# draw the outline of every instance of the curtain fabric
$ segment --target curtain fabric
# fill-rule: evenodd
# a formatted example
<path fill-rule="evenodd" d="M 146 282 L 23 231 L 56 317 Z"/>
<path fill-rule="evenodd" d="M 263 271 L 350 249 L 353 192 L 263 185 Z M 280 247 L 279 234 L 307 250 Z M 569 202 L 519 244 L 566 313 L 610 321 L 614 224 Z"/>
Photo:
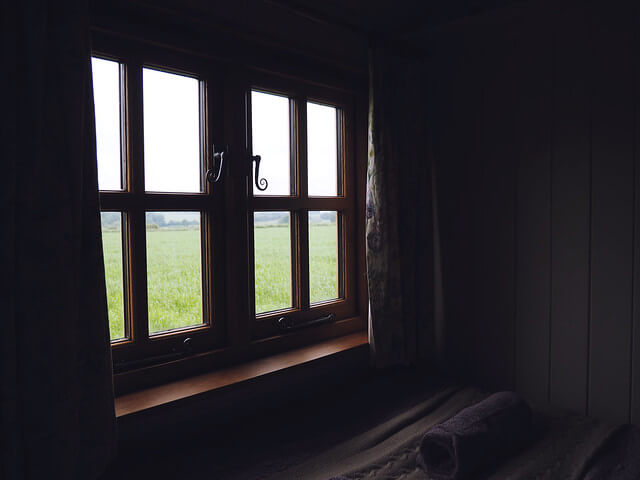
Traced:
<path fill-rule="evenodd" d="M 115 415 L 100 226 L 90 56 L 88 0 L 0 2 L 2 81 L 0 191 L 0 304 L 2 309 L 0 333 L 0 479 L 89 479 L 98 477 L 114 453 Z"/>
<path fill-rule="evenodd" d="M 436 312 L 441 313 L 435 293 L 438 289 L 438 249 L 435 207 L 435 185 L 431 157 L 427 113 L 427 70 L 423 60 L 402 58 L 383 46 L 370 49 L 369 150 L 367 178 L 366 229 L 367 262 L 370 304 L 370 341 L 374 366 L 382 367 L 412 364 L 421 361 L 437 360 L 442 336 L 441 319 L 436 317 Z"/>

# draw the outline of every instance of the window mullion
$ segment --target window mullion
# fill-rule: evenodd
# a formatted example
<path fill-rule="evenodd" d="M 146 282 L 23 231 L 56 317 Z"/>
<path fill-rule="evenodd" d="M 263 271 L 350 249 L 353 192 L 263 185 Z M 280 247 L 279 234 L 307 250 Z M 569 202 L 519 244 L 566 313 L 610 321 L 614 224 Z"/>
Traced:
<path fill-rule="evenodd" d="M 247 232 L 251 232 L 252 218 L 248 196 L 252 193 L 248 182 L 250 145 L 251 139 L 247 137 L 247 129 L 251 122 L 250 109 L 250 97 L 245 79 L 237 72 L 231 72 L 224 83 L 222 112 L 218 112 L 223 118 L 224 137 L 231 153 L 226 168 L 226 175 L 224 181 L 225 209 L 220 214 L 224 219 L 225 251 L 225 282 L 227 326 L 227 337 L 231 348 L 246 346 L 251 340 L 251 326 L 250 319 L 253 313 L 251 298 L 253 293 L 251 277 L 253 256 L 253 240 Z"/>
<path fill-rule="evenodd" d="M 303 309 L 308 309 L 310 304 L 309 295 L 309 253 L 308 220 L 308 210 L 301 208 L 296 210 L 296 248 L 297 288 L 297 297 L 300 303 L 296 306 Z M 296 114 L 294 118 L 296 141 L 298 147 L 296 156 L 299 191 L 299 198 L 304 202 L 308 197 L 307 128 L 307 122 L 306 99 L 299 95 L 296 99 Z"/>
<path fill-rule="evenodd" d="M 132 314 L 132 332 L 135 345 L 140 348 L 149 341 L 147 301 L 146 248 L 146 235 L 144 193 L 144 143 L 143 118 L 142 65 L 137 61 L 129 61 L 127 65 L 126 81 L 127 141 L 129 186 L 132 197 L 131 209 L 127 217 L 128 221 L 127 236 L 129 257 L 130 287 L 129 297 L 131 301 L 130 310 Z"/>
<path fill-rule="evenodd" d="M 213 126 L 213 118 L 209 114 L 215 111 L 213 96 L 211 91 L 212 85 L 211 78 L 208 74 L 205 79 L 200 81 L 199 88 L 200 101 L 201 169 L 201 179 L 202 189 L 206 196 L 206 204 L 201 210 L 201 247 L 202 277 L 202 296 L 204 320 L 212 329 L 214 322 L 219 323 L 223 319 L 222 311 L 216 308 L 215 302 L 217 298 L 216 288 L 220 284 L 215 271 L 218 265 L 215 261 L 214 253 L 218 246 L 215 237 L 217 223 L 215 197 L 218 192 L 207 180 L 207 171 L 212 167 L 214 131 L 218 129 Z"/>

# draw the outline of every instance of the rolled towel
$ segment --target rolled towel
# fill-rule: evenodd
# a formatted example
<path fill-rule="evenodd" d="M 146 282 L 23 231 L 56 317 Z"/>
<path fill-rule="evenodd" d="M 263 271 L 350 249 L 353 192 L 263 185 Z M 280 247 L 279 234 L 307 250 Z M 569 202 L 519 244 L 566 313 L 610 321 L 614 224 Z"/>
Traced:
<path fill-rule="evenodd" d="M 468 478 L 472 473 L 512 454 L 524 446 L 531 436 L 532 413 L 530 407 L 523 399 L 513 392 L 501 392 L 492 395 L 482 401 L 463 410 L 448 420 L 434 427 L 425 434 L 420 443 L 420 460 L 430 479 L 436 480 Z"/>

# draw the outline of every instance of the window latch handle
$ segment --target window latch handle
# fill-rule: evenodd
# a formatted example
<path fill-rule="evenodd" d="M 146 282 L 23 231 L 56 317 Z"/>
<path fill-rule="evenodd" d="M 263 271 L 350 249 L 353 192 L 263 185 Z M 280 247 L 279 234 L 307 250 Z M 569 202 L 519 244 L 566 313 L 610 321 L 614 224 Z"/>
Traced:
<path fill-rule="evenodd" d="M 334 322 L 336 318 L 335 314 L 331 313 L 330 314 L 313 319 L 310 320 L 298 321 L 284 316 L 279 318 L 274 321 L 276 328 L 281 332 L 286 332 L 295 331 L 300 329 L 324 324 Z"/>
<path fill-rule="evenodd" d="M 215 152 L 215 146 L 212 146 L 213 154 L 213 163 L 212 168 L 209 169 L 206 174 L 206 178 L 209 183 L 219 183 L 223 178 L 225 153 L 228 157 L 229 152 L 229 148 L 227 144 L 223 150 L 219 152 Z"/>
<path fill-rule="evenodd" d="M 261 159 L 261 155 L 252 155 L 251 158 L 251 162 L 255 162 L 254 178 L 254 182 L 256 187 L 259 191 L 265 191 L 268 186 L 268 181 L 264 178 L 259 178 L 259 171 Z"/>

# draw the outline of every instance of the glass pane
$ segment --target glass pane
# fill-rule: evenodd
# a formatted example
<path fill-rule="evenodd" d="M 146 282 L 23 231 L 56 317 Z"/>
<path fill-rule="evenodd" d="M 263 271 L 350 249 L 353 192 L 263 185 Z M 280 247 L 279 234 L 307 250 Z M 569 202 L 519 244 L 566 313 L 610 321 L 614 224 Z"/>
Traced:
<path fill-rule="evenodd" d="M 119 212 L 101 212 L 101 224 L 107 298 L 110 336 L 112 341 L 126 337 L 124 317 L 123 259 L 122 242 L 122 214 Z"/>
<path fill-rule="evenodd" d="M 149 332 L 154 333 L 174 329 L 203 324 L 201 258 L 201 216 L 199 212 L 146 212 L 147 277 Z"/>
<path fill-rule="evenodd" d="M 251 96 L 252 118 L 252 145 L 253 155 L 261 155 L 260 178 L 265 178 L 268 182 L 266 190 L 262 191 L 258 190 L 253 182 L 253 195 L 281 195 L 286 196 L 291 195 L 291 169 L 290 146 L 290 116 L 289 99 L 282 96 L 252 91 Z"/>
<path fill-rule="evenodd" d="M 310 293 L 310 302 L 313 303 L 338 298 L 339 294 L 338 267 L 338 242 L 337 211 L 313 211 L 308 213 L 309 233 L 309 271 Z"/>
<path fill-rule="evenodd" d="M 92 67 L 94 102 L 95 109 L 96 139 L 98 170 L 98 182 L 100 190 L 122 190 L 121 150 L 120 85 L 120 66 L 118 62 L 92 57 Z"/>
<path fill-rule="evenodd" d="M 290 216 L 290 212 L 254 212 L 254 247 L 255 269 L 255 313 L 262 313 L 292 307 L 292 301 Z"/>
<path fill-rule="evenodd" d="M 180 75 L 143 68 L 143 89 L 145 190 L 157 192 L 201 192 L 200 114 L 199 83 L 197 79 Z"/>
<path fill-rule="evenodd" d="M 334 107 L 307 102 L 307 137 L 308 159 L 308 195 L 313 196 L 338 196 L 338 150 L 337 109 Z"/>

